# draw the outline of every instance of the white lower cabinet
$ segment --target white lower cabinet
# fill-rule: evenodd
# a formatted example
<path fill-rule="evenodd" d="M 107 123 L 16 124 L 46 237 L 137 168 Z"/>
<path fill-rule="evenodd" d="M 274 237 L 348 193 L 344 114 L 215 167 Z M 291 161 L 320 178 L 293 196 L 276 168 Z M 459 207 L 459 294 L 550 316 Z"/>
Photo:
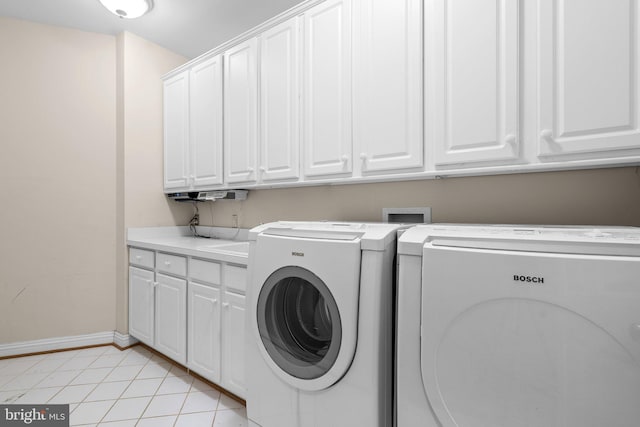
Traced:
<path fill-rule="evenodd" d="M 226 389 L 240 396 L 245 396 L 246 392 L 245 371 L 245 355 L 244 355 L 246 299 L 244 295 L 234 293 L 229 291 L 225 291 L 222 312 L 222 325 L 224 329 L 222 345 L 223 351 L 222 380 L 222 386 Z"/>
<path fill-rule="evenodd" d="M 207 379 L 222 386 L 243 399 L 246 394 L 244 351 L 245 329 L 245 297 L 240 291 L 246 289 L 246 268 L 236 265 L 194 259 L 190 260 L 189 269 L 188 300 L 188 321 L 187 325 L 188 345 L 187 367 Z M 238 286 L 241 281 L 242 287 Z"/>
<path fill-rule="evenodd" d="M 245 314 L 246 266 L 152 251 L 138 248 L 130 248 L 129 289 L 129 334 L 200 375 L 242 398 L 246 397 L 244 351 L 245 329 Z"/>
<path fill-rule="evenodd" d="M 221 337 L 221 326 L 220 317 L 221 297 L 219 288 L 190 281 L 188 287 L 188 352 L 187 367 L 213 382 L 220 383 Z"/>
<path fill-rule="evenodd" d="M 186 364 L 186 290 L 187 285 L 186 280 L 176 278 L 161 274 L 157 274 L 156 278 L 155 313 L 155 348 L 159 351 L 181 364 Z"/>
<path fill-rule="evenodd" d="M 136 267 L 129 267 L 129 333 L 145 344 L 154 347 L 154 272 Z"/>
<path fill-rule="evenodd" d="M 186 364 L 186 292 L 187 287 L 186 274 L 186 257 L 140 249 L 131 248 L 130 253 L 129 284 L 129 332 L 132 336 L 176 361 L 182 364 Z M 183 277 L 174 277 L 164 273 L 168 273 Z"/>

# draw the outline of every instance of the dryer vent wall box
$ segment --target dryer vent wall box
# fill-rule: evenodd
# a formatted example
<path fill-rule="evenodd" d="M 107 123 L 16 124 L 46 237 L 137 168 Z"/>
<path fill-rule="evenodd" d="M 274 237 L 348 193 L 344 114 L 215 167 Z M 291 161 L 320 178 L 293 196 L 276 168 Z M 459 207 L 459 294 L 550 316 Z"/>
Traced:
<path fill-rule="evenodd" d="M 414 207 L 412 208 L 383 208 L 383 222 L 388 223 L 420 224 L 431 224 L 431 207 Z"/>

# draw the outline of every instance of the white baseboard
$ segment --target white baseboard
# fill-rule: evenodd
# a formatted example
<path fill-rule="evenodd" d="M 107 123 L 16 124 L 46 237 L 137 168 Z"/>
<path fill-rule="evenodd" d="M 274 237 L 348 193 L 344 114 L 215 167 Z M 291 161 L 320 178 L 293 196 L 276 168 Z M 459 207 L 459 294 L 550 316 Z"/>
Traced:
<path fill-rule="evenodd" d="M 29 341 L 18 342 L 6 344 L 0 344 L 0 357 L 12 356 L 35 353 L 59 350 L 88 346 L 110 344 L 115 344 L 121 347 L 127 347 L 137 342 L 133 337 L 113 331 L 102 332 L 84 335 L 63 337 L 51 338 Z"/>
<path fill-rule="evenodd" d="M 128 334 L 122 334 L 115 330 L 114 335 L 113 343 L 118 346 L 123 348 L 128 347 L 134 344 L 138 343 L 138 340 Z"/>

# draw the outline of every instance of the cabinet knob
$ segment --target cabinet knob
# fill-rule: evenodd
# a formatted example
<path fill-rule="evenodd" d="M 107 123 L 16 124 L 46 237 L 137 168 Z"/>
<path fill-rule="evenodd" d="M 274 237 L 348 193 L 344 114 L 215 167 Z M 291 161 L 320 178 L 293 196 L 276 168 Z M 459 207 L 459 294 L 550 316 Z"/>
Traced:
<path fill-rule="evenodd" d="M 213 304 L 217 304 L 218 303 L 218 299 L 214 299 L 212 300 Z"/>
<path fill-rule="evenodd" d="M 248 174 L 252 174 L 254 172 L 254 168 L 253 167 L 249 167 L 247 168 Z"/>
<path fill-rule="evenodd" d="M 167 266 L 170 266 L 171 264 L 171 262 L 170 261 L 166 261 L 163 263 Z"/>
<path fill-rule="evenodd" d="M 349 157 L 347 155 L 343 155 L 341 156 L 341 160 L 343 163 L 347 163 L 349 161 Z"/>
<path fill-rule="evenodd" d="M 158 286 L 159 284 L 156 280 L 154 283 L 153 281 L 153 286 L 154 288 Z"/>
<path fill-rule="evenodd" d="M 364 162 L 366 162 L 368 159 L 368 157 L 366 153 L 360 153 L 360 159 Z"/>
<path fill-rule="evenodd" d="M 542 133 L 540 134 L 541 138 L 545 140 L 547 142 L 554 142 L 553 139 L 553 133 L 551 130 L 547 129 L 544 130 L 540 132 Z"/>
<path fill-rule="evenodd" d="M 137 260 L 141 260 L 142 258 L 142 256 L 138 255 L 136 255 L 135 258 Z"/>
<path fill-rule="evenodd" d="M 222 306 L 226 309 L 230 308 L 229 307 L 229 303 L 225 303 L 227 302 L 223 303 L 222 302 Z"/>
<path fill-rule="evenodd" d="M 505 143 L 511 145 L 515 145 L 517 142 L 516 136 L 512 134 L 509 134 L 505 136 Z"/>
<path fill-rule="evenodd" d="M 260 172 L 262 173 L 266 172 L 266 168 L 263 166 L 262 165 L 259 169 Z"/>

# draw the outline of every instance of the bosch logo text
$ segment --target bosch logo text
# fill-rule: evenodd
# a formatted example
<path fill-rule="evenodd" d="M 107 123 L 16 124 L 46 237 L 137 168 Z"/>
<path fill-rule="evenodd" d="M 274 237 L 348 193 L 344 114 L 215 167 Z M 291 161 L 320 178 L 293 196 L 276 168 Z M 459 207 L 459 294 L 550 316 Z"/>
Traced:
<path fill-rule="evenodd" d="M 514 281 L 519 282 L 534 284 L 544 284 L 544 278 L 542 277 L 530 276 L 518 275 L 514 275 L 513 278 Z"/>

